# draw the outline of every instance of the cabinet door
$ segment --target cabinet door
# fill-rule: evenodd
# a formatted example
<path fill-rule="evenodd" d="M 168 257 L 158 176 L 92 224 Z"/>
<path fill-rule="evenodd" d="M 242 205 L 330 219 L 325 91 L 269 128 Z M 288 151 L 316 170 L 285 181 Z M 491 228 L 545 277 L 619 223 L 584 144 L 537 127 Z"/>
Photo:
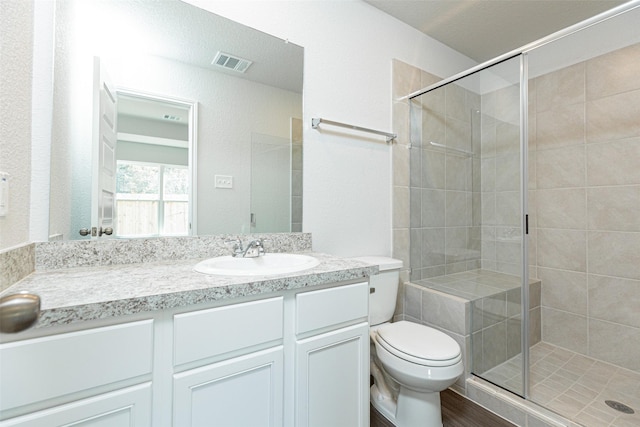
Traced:
<path fill-rule="evenodd" d="M 40 427 L 63 426 L 86 427 L 110 427 L 114 426 L 123 427 L 138 427 L 151 426 L 151 382 L 78 401 L 0 422 L 0 427 Z"/>
<path fill-rule="evenodd" d="M 281 426 L 283 417 L 283 347 L 279 346 L 274 348 L 231 359 L 174 375 L 174 426 L 186 427 L 191 426 L 222 426 L 226 427 L 235 426 L 240 427 Z"/>
<path fill-rule="evenodd" d="M 296 346 L 296 427 L 360 427 L 369 426 L 369 331 L 368 322 L 297 341 Z"/>

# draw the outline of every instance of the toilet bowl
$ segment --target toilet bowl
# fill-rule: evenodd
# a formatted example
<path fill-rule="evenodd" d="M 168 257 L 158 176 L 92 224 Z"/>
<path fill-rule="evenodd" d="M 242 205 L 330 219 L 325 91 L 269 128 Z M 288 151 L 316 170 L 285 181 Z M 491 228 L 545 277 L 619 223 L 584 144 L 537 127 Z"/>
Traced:
<path fill-rule="evenodd" d="M 371 337 L 374 341 L 377 358 L 388 376 L 377 380 L 371 391 L 371 402 L 378 411 L 398 427 L 442 427 L 440 396 L 440 392 L 451 386 L 464 371 L 459 345 L 448 335 L 429 327 L 405 321 L 381 325 Z M 397 396 L 381 393 L 379 385 L 381 381 L 388 381 L 389 377 L 399 385 Z"/>
<path fill-rule="evenodd" d="M 460 347 L 455 340 L 442 332 L 424 325 L 406 321 L 391 322 L 395 309 L 401 261 L 383 257 L 361 257 L 357 259 L 379 266 L 379 274 L 370 277 L 370 291 L 369 318 L 371 343 L 371 372 L 374 382 L 370 390 L 370 400 L 375 409 L 397 427 L 442 427 L 440 392 L 451 386 L 464 371 Z"/>

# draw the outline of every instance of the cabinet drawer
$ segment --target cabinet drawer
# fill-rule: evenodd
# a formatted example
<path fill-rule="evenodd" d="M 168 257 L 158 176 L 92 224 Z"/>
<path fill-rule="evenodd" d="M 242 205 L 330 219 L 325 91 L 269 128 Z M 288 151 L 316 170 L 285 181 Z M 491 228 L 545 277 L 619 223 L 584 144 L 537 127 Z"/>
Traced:
<path fill-rule="evenodd" d="M 93 329 L 4 344 L 0 345 L 0 411 L 25 405 L 151 373 L 152 369 L 153 339 L 153 320 L 147 320 L 138 322 Z"/>
<path fill-rule="evenodd" d="M 50 408 L 34 413 L 0 422 L 0 427 L 38 427 L 65 426 L 100 427 L 109 426 L 131 426 L 142 427 L 151 426 L 151 382 L 135 386 Z"/>
<path fill-rule="evenodd" d="M 195 312 L 176 315 L 174 319 L 174 366 L 210 357 L 218 356 L 223 354 L 276 340 L 281 340 L 283 336 L 283 297 L 237 304 Z"/>
<path fill-rule="evenodd" d="M 360 283 L 315 291 L 301 293 L 296 296 L 296 333 L 299 334 L 356 320 L 366 318 L 368 314 L 368 282 Z"/>

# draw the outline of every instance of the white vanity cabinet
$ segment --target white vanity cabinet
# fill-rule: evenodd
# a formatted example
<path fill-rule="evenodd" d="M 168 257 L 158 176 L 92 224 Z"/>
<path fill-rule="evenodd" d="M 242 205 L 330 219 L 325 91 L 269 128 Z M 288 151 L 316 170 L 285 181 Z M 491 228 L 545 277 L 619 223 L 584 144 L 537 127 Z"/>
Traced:
<path fill-rule="evenodd" d="M 368 426 L 369 396 L 368 284 L 351 281 L 316 287 L 309 291 L 287 290 L 258 296 L 138 314 L 130 317 L 95 321 L 86 329 L 56 328 L 56 335 L 41 336 L 47 329 L 31 331 L 24 340 L 0 343 L 0 426 L 43 427 L 69 425 L 89 427 L 134 426 L 172 427 L 207 426 L 243 427 Z"/>
<path fill-rule="evenodd" d="M 0 414 L 5 418 L 14 414 L 21 415 L 0 421 L 0 426 L 40 426 L 69 425 L 97 426 L 120 425 L 151 426 L 151 376 L 153 365 L 153 319 L 90 329 L 0 344 Z"/>
<path fill-rule="evenodd" d="M 325 426 L 342 427 L 364 427 L 369 425 L 369 361 L 368 284 L 364 282 L 345 286 L 301 293 L 296 296 L 296 332 L 295 427 L 321 427 Z"/>
<path fill-rule="evenodd" d="M 173 426 L 270 426 L 364 427 L 369 425 L 369 364 L 368 283 L 364 282 L 306 292 L 288 293 L 279 297 L 177 315 L 174 321 L 174 362 L 177 367 L 213 358 L 215 362 L 173 374 L 174 399 Z M 286 403 L 284 396 L 294 396 Z"/>
<path fill-rule="evenodd" d="M 174 319 L 174 363 L 177 367 L 208 359 L 221 360 L 196 368 L 186 370 L 173 375 L 173 426 L 257 426 L 274 427 L 283 425 L 284 366 L 283 333 L 283 296 L 177 315 Z"/>

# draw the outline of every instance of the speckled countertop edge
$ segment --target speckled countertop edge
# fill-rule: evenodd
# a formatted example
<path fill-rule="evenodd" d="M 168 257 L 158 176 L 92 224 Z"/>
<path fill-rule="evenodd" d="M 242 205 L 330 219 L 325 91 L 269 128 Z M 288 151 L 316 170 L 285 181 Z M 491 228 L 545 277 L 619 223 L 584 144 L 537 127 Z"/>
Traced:
<path fill-rule="evenodd" d="M 40 328 L 106 318 L 225 300 L 360 279 L 365 279 L 378 272 L 378 267 L 348 258 L 340 258 L 323 253 L 303 252 L 320 260 L 320 264 L 312 269 L 284 275 L 262 277 L 206 275 L 193 271 L 193 267 L 203 259 L 179 260 L 99 267 L 85 267 L 40 271 L 33 273 L 6 290 L 2 294 L 28 291 L 39 295 L 42 303 L 40 316 L 35 328 Z"/>

